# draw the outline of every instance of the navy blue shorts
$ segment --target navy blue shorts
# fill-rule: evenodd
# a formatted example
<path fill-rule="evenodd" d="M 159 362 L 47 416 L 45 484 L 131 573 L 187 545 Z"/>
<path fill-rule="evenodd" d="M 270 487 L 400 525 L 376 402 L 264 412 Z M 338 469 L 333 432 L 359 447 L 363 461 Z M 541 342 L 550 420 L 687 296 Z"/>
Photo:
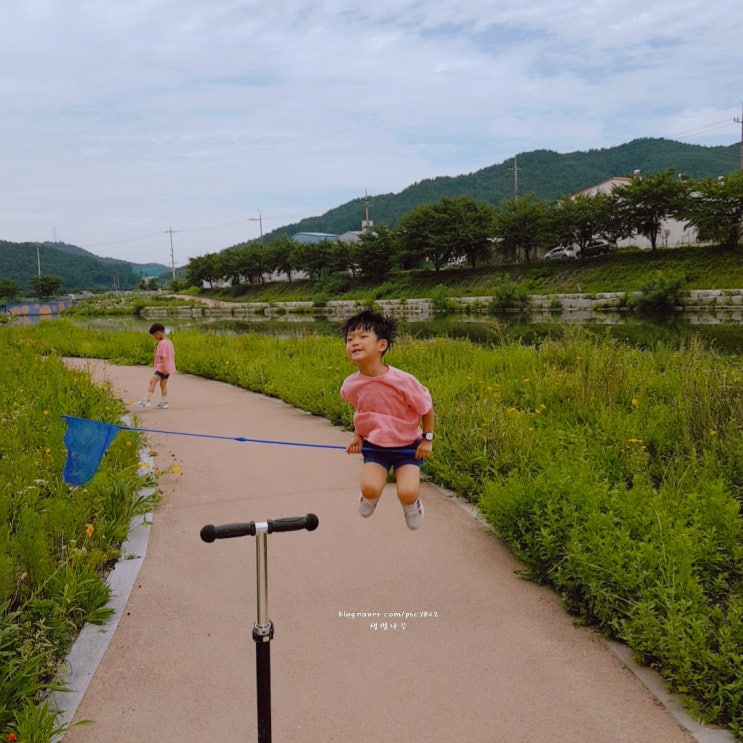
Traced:
<path fill-rule="evenodd" d="M 387 471 L 398 468 L 405 465 L 414 465 L 420 468 L 422 464 L 422 459 L 416 459 L 414 455 L 420 440 L 420 439 L 402 447 L 393 447 L 395 448 L 377 446 L 365 439 L 362 446 L 363 459 L 364 463 L 375 463 L 381 465 Z"/>
<path fill-rule="evenodd" d="M 155 371 L 153 375 L 163 380 L 167 380 L 168 379 L 170 375 L 169 374 L 165 374 L 159 371 Z"/>

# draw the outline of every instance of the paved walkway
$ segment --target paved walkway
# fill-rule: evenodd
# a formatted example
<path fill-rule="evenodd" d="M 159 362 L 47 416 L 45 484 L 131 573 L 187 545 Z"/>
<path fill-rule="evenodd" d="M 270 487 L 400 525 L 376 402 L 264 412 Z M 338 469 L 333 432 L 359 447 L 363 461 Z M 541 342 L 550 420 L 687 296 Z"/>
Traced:
<path fill-rule="evenodd" d="M 153 434 L 147 436 L 164 495 L 155 512 L 142 565 L 116 628 L 77 708 L 74 720 L 92 719 L 92 724 L 70 728 L 64 743 L 181 743 L 195 739 L 231 743 L 256 739 L 255 650 L 251 632 L 256 616 L 255 541 L 249 537 L 204 544 L 198 536 L 202 525 L 318 514 L 318 530 L 268 535 L 268 608 L 276 632 L 271 647 L 273 738 L 276 742 L 471 743 L 680 743 L 697 740 L 592 631 L 576 628 L 552 593 L 518 578 L 514 561 L 489 531 L 453 499 L 429 484 L 422 487 L 427 519 L 419 532 L 408 531 L 393 492 L 389 488 L 372 518 L 363 521 L 355 512 L 360 460 L 342 451 Z M 345 446 L 348 433 L 276 401 L 220 383 L 178 373 L 170 383 L 170 410 L 147 409 L 138 413 L 138 425 L 145 428 Z M 145 368 L 76 361 L 99 379 L 109 379 L 123 400 L 139 398 L 149 374 Z"/>

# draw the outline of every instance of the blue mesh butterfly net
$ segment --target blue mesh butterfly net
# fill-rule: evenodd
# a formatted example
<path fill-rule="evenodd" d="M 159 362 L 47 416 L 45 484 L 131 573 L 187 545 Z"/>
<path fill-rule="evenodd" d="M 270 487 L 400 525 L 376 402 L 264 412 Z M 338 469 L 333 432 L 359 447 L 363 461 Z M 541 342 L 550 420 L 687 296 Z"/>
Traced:
<path fill-rule="evenodd" d="M 62 477 L 66 483 L 73 486 L 84 485 L 94 477 L 106 452 L 120 430 L 227 440 L 253 443 L 340 450 L 345 450 L 346 446 L 272 440 L 164 430 L 122 426 L 89 419 L 63 415 L 67 425 L 64 441 L 67 451 L 67 458 Z M 414 454 L 415 449 L 402 448 L 397 451 Z"/>
<path fill-rule="evenodd" d="M 67 421 L 67 428 L 64 437 L 64 443 L 67 449 L 67 459 L 63 474 L 64 481 L 71 485 L 78 486 L 87 483 L 95 474 L 105 453 L 117 435 L 119 427 L 111 424 L 87 419 L 62 416 Z"/>

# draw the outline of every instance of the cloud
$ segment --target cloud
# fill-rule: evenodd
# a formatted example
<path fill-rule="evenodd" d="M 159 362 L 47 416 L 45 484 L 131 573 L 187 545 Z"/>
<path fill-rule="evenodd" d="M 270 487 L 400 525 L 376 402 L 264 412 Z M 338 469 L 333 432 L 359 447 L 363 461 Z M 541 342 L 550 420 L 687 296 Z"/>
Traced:
<path fill-rule="evenodd" d="M 300 2 L 289 0 L 260 4 L 236 0 L 135 0 L 125 3 L 47 0 L 18 0 L 6 9 L 0 63 L 7 72 L 0 81 L 4 104 L 0 114 L 5 145 L 0 154 L 4 182 L 0 215 L 0 240 L 50 239 L 54 228 L 61 239 L 78 244 L 122 243 L 110 251 L 131 261 L 163 251 L 164 241 L 129 241 L 138 235 L 162 234 L 172 222 L 184 254 L 197 254 L 258 236 L 254 216 L 262 210 L 265 231 L 322 212 L 359 195 L 397 191 L 423 178 L 469 172 L 535 148 L 571 151 L 614 146 L 638 137 L 662 136 L 707 144 L 731 144 L 739 134 L 732 117 L 740 115 L 741 20 L 737 1 L 624 2 L 440 0 L 436 2 Z M 200 226 L 237 225 L 208 235 Z"/>

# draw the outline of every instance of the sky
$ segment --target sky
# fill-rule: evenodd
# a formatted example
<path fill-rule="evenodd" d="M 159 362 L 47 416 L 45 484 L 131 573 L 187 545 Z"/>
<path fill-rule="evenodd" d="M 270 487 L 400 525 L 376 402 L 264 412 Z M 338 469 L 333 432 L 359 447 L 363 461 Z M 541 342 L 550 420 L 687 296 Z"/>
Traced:
<path fill-rule="evenodd" d="M 707 146 L 740 143 L 743 108 L 743 17 L 739 0 L 376 0 L 270 0 L 4 0 L 0 54 L 0 241 L 64 241 L 103 256 L 139 263 L 185 264 L 191 258 L 247 241 L 368 194 L 373 208 L 374 194 L 396 193 L 425 178 L 466 174 L 539 148 L 563 153 L 618 146 L 639 137 L 660 137 Z"/>

